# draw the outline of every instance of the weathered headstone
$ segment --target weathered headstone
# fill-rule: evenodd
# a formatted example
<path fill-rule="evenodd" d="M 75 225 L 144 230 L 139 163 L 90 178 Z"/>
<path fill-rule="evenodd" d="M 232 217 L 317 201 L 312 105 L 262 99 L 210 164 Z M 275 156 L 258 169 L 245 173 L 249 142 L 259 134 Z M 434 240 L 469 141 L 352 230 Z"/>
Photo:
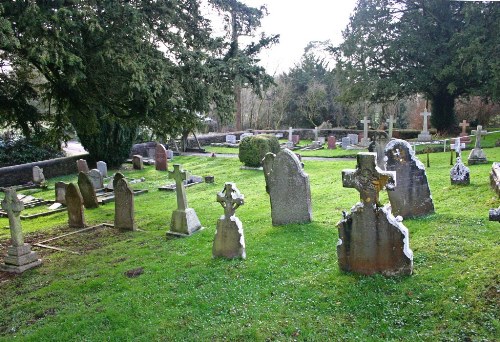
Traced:
<path fill-rule="evenodd" d="M 69 184 L 60 181 L 55 183 L 55 201 L 62 204 L 66 205 L 66 193 L 67 185 Z"/>
<path fill-rule="evenodd" d="M 224 215 L 219 218 L 217 222 L 216 232 L 214 237 L 212 253 L 214 258 L 217 257 L 222 257 L 230 259 L 237 258 L 245 259 L 246 257 L 245 242 L 242 223 L 235 215 L 235 210 L 240 206 L 244 204 L 244 196 L 239 191 L 234 183 L 225 183 L 224 189 L 217 194 L 217 201 L 221 204 L 224 209 Z"/>
<path fill-rule="evenodd" d="M 34 166 L 32 170 L 33 176 L 33 182 L 36 184 L 41 184 L 45 182 L 45 178 L 43 173 L 43 169 L 37 166 Z"/>
<path fill-rule="evenodd" d="M 91 182 L 94 189 L 101 189 L 104 187 L 103 182 L 103 177 L 101 173 L 98 169 L 94 169 L 90 170 L 88 174 L 87 174 Z"/>
<path fill-rule="evenodd" d="M 7 254 L 4 258 L 4 264 L 0 264 L 0 270 L 7 272 L 20 273 L 37 266 L 41 265 L 41 261 L 38 257 L 37 253 L 31 250 L 31 246 L 24 242 L 24 238 L 22 232 L 20 217 L 20 213 L 24 208 L 24 204 L 19 200 L 15 190 L 10 188 L 4 190 L 5 196 L 1 204 L 2 209 L 7 212 L 9 220 L 9 225 L 12 245 L 7 248 Z"/>
<path fill-rule="evenodd" d="M 312 218 L 311 199 L 309 176 L 303 171 L 300 161 L 294 153 L 287 149 L 283 149 L 276 155 L 268 152 L 263 160 L 263 165 L 266 183 L 266 189 L 270 196 L 272 223 L 274 225 L 280 225 L 296 223 L 306 223 L 311 222 Z"/>
<path fill-rule="evenodd" d="M 134 200 L 134 195 L 133 191 L 129 186 L 126 180 L 123 178 L 118 180 L 114 189 L 115 199 L 115 213 L 114 226 L 119 229 L 126 230 L 131 230 L 133 231 L 137 229 L 135 221 Z"/>
<path fill-rule="evenodd" d="M 402 275 L 408 275 L 412 273 L 413 265 L 413 254 L 409 246 L 409 233 L 407 228 L 401 223 L 401 219 L 393 217 L 389 206 L 381 206 L 378 199 L 380 191 L 386 186 L 389 191 L 396 185 L 396 172 L 385 172 L 376 167 L 375 160 L 375 153 L 365 153 L 358 153 L 356 170 L 342 170 L 343 187 L 354 188 L 359 191 L 361 201 L 354 206 L 349 214 L 344 213 L 344 217 L 337 225 L 339 232 L 339 240 L 337 245 L 338 261 L 341 270 L 368 275 L 379 273 L 387 276 Z"/>
<path fill-rule="evenodd" d="M 78 187 L 72 183 L 68 183 L 66 190 L 66 200 L 65 198 L 68 214 L 68 221 L 69 227 L 74 228 L 81 228 L 85 227 L 85 225 L 83 199 L 82 195 Z"/>
<path fill-rule="evenodd" d="M 350 144 L 353 145 L 357 145 L 358 143 L 358 134 L 349 134 L 347 135 L 350 140 Z"/>
<path fill-rule="evenodd" d="M 122 173 L 119 172 L 115 173 L 115 174 L 113 178 L 112 184 L 113 186 L 113 190 L 116 187 L 117 183 L 120 179 L 124 179 L 125 177 Z"/>
<path fill-rule="evenodd" d="M 155 166 L 156 170 L 161 171 L 167 171 L 168 169 L 167 151 L 165 147 L 161 144 L 159 142 L 156 146 L 155 153 Z"/>
<path fill-rule="evenodd" d="M 324 137 L 318 137 L 318 138 L 317 142 L 318 141 L 320 145 L 324 145 L 326 141 L 326 138 Z"/>
<path fill-rule="evenodd" d="M 104 161 L 98 161 L 97 164 L 97 168 L 100 172 L 103 178 L 108 176 L 107 165 Z"/>
<path fill-rule="evenodd" d="M 497 194 L 500 199 L 500 162 L 494 162 L 491 169 L 490 174 L 490 185 L 493 191 L 494 190 Z"/>
<path fill-rule="evenodd" d="M 483 164 L 488 162 L 485 154 L 481 147 L 480 140 L 481 142 L 481 136 L 487 134 L 487 131 L 482 129 L 482 125 L 478 125 L 476 130 L 471 131 L 476 137 L 475 145 L 474 149 L 470 152 L 468 159 L 468 164 L 471 165 L 479 164 Z"/>
<path fill-rule="evenodd" d="M 430 134 L 428 130 L 428 117 L 432 115 L 431 114 L 430 112 L 427 112 L 427 108 L 419 115 L 423 116 L 423 128 L 422 132 L 418 135 L 417 140 L 421 142 L 427 142 L 432 140 L 432 136 Z"/>
<path fill-rule="evenodd" d="M 295 145 L 299 144 L 300 140 L 300 135 L 292 135 L 292 141 L 294 145 Z"/>
<path fill-rule="evenodd" d="M 336 149 L 336 140 L 335 136 L 329 136 L 328 139 L 328 149 Z"/>
<path fill-rule="evenodd" d="M 471 125 L 464 119 L 459 125 L 461 128 L 462 126 L 462 132 L 460 133 L 460 137 L 461 141 L 465 143 L 469 143 L 470 142 L 470 138 L 467 133 L 466 130 L 467 127 Z"/>
<path fill-rule="evenodd" d="M 180 169 L 180 164 L 174 164 L 174 170 L 169 172 L 169 178 L 175 180 L 176 184 L 177 209 L 173 211 L 170 226 L 170 230 L 167 234 L 179 236 L 188 236 L 202 229 L 201 224 L 193 208 L 188 208 L 188 206 L 185 187 L 183 185 L 183 181 L 188 179 L 188 173 L 185 171 Z"/>
<path fill-rule="evenodd" d="M 348 137 L 343 137 L 341 141 L 342 147 L 342 149 L 347 149 L 347 147 L 351 145 L 351 139 Z"/>
<path fill-rule="evenodd" d="M 381 170 L 385 170 L 385 148 L 390 140 L 388 136 L 385 132 L 376 132 L 376 133 L 373 138 L 375 138 L 374 139 L 370 144 L 368 148 L 369 152 L 373 152 L 377 154 L 377 160 L 376 158 L 377 165 Z"/>
<path fill-rule="evenodd" d="M 89 209 L 98 207 L 98 201 L 96 196 L 95 189 L 90 179 L 86 173 L 80 172 L 78 176 L 78 186 L 82 197 L 85 208 Z"/>
<path fill-rule="evenodd" d="M 235 135 L 229 134 L 231 135 L 226 135 L 226 143 L 232 144 L 236 144 L 237 142 L 236 135 Z"/>
<path fill-rule="evenodd" d="M 82 159 L 78 159 L 80 160 L 77 160 L 77 168 L 78 172 L 81 172 L 88 173 L 89 171 L 88 165 L 86 160 Z"/>
<path fill-rule="evenodd" d="M 392 209 L 393 215 L 399 215 L 405 218 L 418 217 L 434 213 L 434 207 L 424 165 L 417 159 L 409 143 L 403 140 L 396 139 L 390 141 L 385 148 L 386 166 L 386 171 L 395 171 L 398 179 L 397 184 L 394 190 L 388 193 Z"/>
<path fill-rule="evenodd" d="M 138 170 L 142 170 L 144 169 L 143 158 L 141 155 L 133 155 L 132 159 L 133 169 Z"/>
<path fill-rule="evenodd" d="M 393 136 L 393 126 L 395 122 L 393 114 L 390 114 L 389 119 L 386 120 L 386 121 L 388 125 L 388 137 L 390 140 Z"/>
<path fill-rule="evenodd" d="M 359 145 L 367 147 L 370 145 L 370 140 L 368 136 L 368 125 L 371 121 L 370 120 L 369 121 L 367 116 L 365 116 L 363 120 L 359 121 L 363 124 L 363 136 Z"/>

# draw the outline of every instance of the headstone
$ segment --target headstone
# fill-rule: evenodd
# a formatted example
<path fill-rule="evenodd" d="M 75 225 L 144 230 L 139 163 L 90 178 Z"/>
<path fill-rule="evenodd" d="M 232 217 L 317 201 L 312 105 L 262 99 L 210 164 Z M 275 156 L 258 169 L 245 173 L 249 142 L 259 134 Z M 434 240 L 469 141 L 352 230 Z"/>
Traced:
<path fill-rule="evenodd" d="M 174 156 L 174 154 L 172 150 L 168 149 L 167 152 L 167 158 L 170 160 L 172 160 Z"/>
<path fill-rule="evenodd" d="M 318 141 L 318 134 L 319 132 L 318 127 L 315 127 L 314 132 L 314 141 Z"/>
<path fill-rule="evenodd" d="M 490 185 L 493 191 L 494 190 L 497 194 L 500 199 L 500 162 L 494 162 L 491 169 L 490 174 Z"/>
<path fill-rule="evenodd" d="M 159 142 L 156 146 L 155 151 L 155 169 L 159 171 L 167 171 L 168 169 L 168 160 L 167 151 L 165 147 L 161 144 Z"/>
<path fill-rule="evenodd" d="M 154 147 L 148 147 L 147 152 L 148 157 L 149 159 L 153 159 L 154 161 L 156 150 L 156 148 Z"/>
<path fill-rule="evenodd" d="M 460 133 L 460 137 L 461 141 L 465 143 L 469 143 L 470 142 L 470 138 L 467 133 L 466 130 L 467 127 L 471 125 L 464 119 L 459 125 L 461 128 L 462 126 L 462 132 Z"/>
<path fill-rule="evenodd" d="M 428 127 L 428 117 L 432 116 L 430 112 L 427 112 L 427 108 L 419 115 L 423 116 L 423 128 L 422 132 L 418 135 L 417 140 L 421 142 L 427 142 L 432 140 L 432 136 L 429 134 Z"/>
<path fill-rule="evenodd" d="M 348 146 L 351 145 L 351 139 L 348 137 L 343 137 L 341 141 L 342 145 L 342 149 L 347 149 Z"/>
<path fill-rule="evenodd" d="M 461 160 L 461 156 L 457 157 L 455 165 L 451 168 L 450 172 L 450 176 L 451 184 L 460 185 L 469 185 L 470 183 L 470 172 L 469 168 L 466 167 Z"/>
<path fill-rule="evenodd" d="M 339 240 L 337 244 L 338 262 L 341 270 L 368 275 L 379 273 L 387 276 L 408 275 L 412 273 L 413 263 L 413 254 L 409 246 L 409 231 L 402 223 L 402 219 L 393 217 L 389 206 L 382 206 L 379 202 L 379 193 L 385 186 L 389 190 L 393 189 L 396 184 L 396 172 L 384 172 L 377 167 L 375 162 L 376 154 L 367 152 L 357 154 L 357 164 L 355 170 L 342 170 L 343 187 L 354 188 L 359 191 L 361 201 L 354 206 L 349 214 L 344 213 L 344 217 L 337 225 L 339 232 Z"/>
<path fill-rule="evenodd" d="M 166 232 L 169 234 L 179 236 L 188 236 L 202 229 L 201 224 L 193 208 L 188 208 L 188 206 L 185 187 L 183 185 L 183 181 L 188 179 L 188 173 L 185 171 L 180 169 L 180 164 L 174 164 L 174 170 L 169 172 L 169 178 L 175 180 L 176 184 L 177 209 L 173 211 L 170 226 L 170 231 Z"/>
<path fill-rule="evenodd" d="M 318 138 L 317 142 L 318 141 L 320 145 L 324 145 L 326 141 L 326 138 L 324 137 L 318 137 Z"/>
<path fill-rule="evenodd" d="M 397 185 L 394 190 L 388 193 L 392 209 L 393 215 L 399 215 L 405 218 L 418 217 L 434 213 L 434 207 L 424 165 L 417 159 L 409 143 L 403 140 L 395 139 L 389 142 L 385 148 L 386 166 L 386 171 L 395 171 L 397 176 Z"/>
<path fill-rule="evenodd" d="M 266 189 L 270 196 L 272 224 L 277 225 L 308 223 L 312 221 L 311 197 L 309 177 L 302 169 L 300 161 L 294 153 L 287 149 L 283 149 L 276 155 L 268 152 L 263 160 L 263 165 L 266 183 Z"/>
<path fill-rule="evenodd" d="M 78 186 L 82 197 L 85 208 L 89 209 L 98 207 L 98 201 L 96 195 L 95 190 L 90 179 L 86 173 L 80 172 L 78 176 Z"/>
<path fill-rule="evenodd" d="M 294 145 L 295 145 L 299 144 L 300 140 L 300 135 L 292 135 L 292 141 Z"/>
<path fill-rule="evenodd" d="M 293 145 L 293 131 L 292 127 L 289 127 L 288 136 L 288 142 L 291 142 Z"/>
<path fill-rule="evenodd" d="M 138 170 L 142 170 L 144 169 L 143 162 L 143 157 L 140 155 L 133 155 L 132 159 L 133 169 Z"/>
<path fill-rule="evenodd" d="M 67 185 L 69 185 L 65 183 L 60 181 L 55 183 L 55 201 L 64 205 L 66 205 L 66 193 Z"/>
<path fill-rule="evenodd" d="M 336 149 L 336 140 L 335 136 L 329 136 L 328 139 L 328 149 Z"/>
<path fill-rule="evenodd" d="M 390 140 L 393 136 L 393 126 L 395 122 L 393 114 L 390 114 L 389 119 L 386 120 L 386 121 L 388 124 L 388 136 Z"/>
<path fill-rule="evenodd" d="M 347 135 L 350 140 L 350 144 L 353 145 L 357 145 L 358 143 L 358 134 L 349 134 Z"/>
<path fill-rule="evenodd" d="M 45 182 L 45 178 L 43 173 L 43 169 L 37 166 L 34 166 L 32 170 L 33 176 L 33 182 L 36 184 L 41 184 Z"/>
<path fill-rule="evenodd" d="M 87 161 L 83 159 L 79 159 L 78 161 L 77 159 L 77 168 L 78 172 L 82 172 L 87 173 L 89 172 L 89 167 L 88 169 Z"/>
<path fill-rule="evenodd" d="M 244 196 L 239 191 L 234 183 L 225 183 L 224 189 L 217 194 L 217 201 L 221 204 L 224 209 L 224 215 L 220 217 L 217 223 L 216 231 L 213 243 L 212 253 L 214 258 L 218 257 L 222 257 L 230 259 L 237 258 L 245 259 L 246 257 L 245 242 L 242 223 L 235 215 L 235 210 L 240 206 L 244 204 Z"/>
<path fill-rule="evenodd" d="M 112 187 L 113 191 L 115 187 L 116 187 L 117 183 L 120 179 L 124 179 L 125 177 L 122 173 L 119 172 L 115 173 L 115 174 L 113 178 L 112 184 L 113 188 Z"/>
<path fill-rule="evenodd" d="M 68 221 L 69 227 L 74 228 L 81 228 L 85 227 L 84 213 L 83 198 L 81 193 L 78 187 L 74 183 L 69 183 L 66 189 L 66 200 L 65 198 L 68 214 Z"/>
<path fill-rule="evenodd" d="M 454 144 L 450 144 L 450 148 L 455 150 L 456 154 L 456 158 L 461 157 L 461 152 L 464 147 L 465 149 L 465 143 L 462 143 L 460 138 L 456 138 Z"/>
<path fill-rule="evenodd" d="M 483 164 L 488 162 L 485 154 L 481 147 L 480 140 L 481 142 L 481 136 L 487 134 L 487 131 L 482 129 L 482 125 L 478 125 L 476 130 L 471 131 L 476 137 L 475 145 L 474 149 L 470 152 L 468 159 L 468 164 L 471 165 L 479 164 Z"/>
<path fill-rule="evenodd" d="M 237 142 L 236 135 L 235 135 L 229 134 L 231 135 L 226 135 L 226 143 L 232 144 L 236 144 Z"/>
<path fill-rule="evenodd" d="M 369 152 L 373 152 L 377 154 L 377 158 L 376 161 L 377 165 L 381 170 L 385 170 L 385 148 L 390 140 L 388 136 L 383 132 L 376 132 L 374 139 L 370 144 L 368 148 Z"/>
<path fill-rule="evenodd" d="M 363 123 L 363 137 L 361 140 L 361 146 L 363 146 L 368 147 L 370 144 L 370 140 L 368 136 L 368 125 L 371 121 L 370 120 L 369 121 L 367 116 L 366 115 L 362 121 L 361 119 L 361 123 Z"/>
<path fill-rule="evenodd" d="M 98 169 L 91 169 L 87 175 L 91 182 L 94 189 L 101 189 L 104 187 L 103 182 L 103 177 L 101 173 Z"/>
<path fill-rule="evenodd" d="M 253 133 L 244 133 L 240 135 L 240 141 L 241 141 L 246 137 L 253 136 Z"/>
<path fill-rule="evenodd" d="M 103 161 L 98 161 L 97 164 L 97 168 L 100 172 L 103 178 L 104 177 L 108 177 L 107 166 L 107 164 Z"/>
<path fill-rule="evenodd" d="M 0 264 L 0 270 L 5 272 L 20 273 L 37 266 L 41 265 L 41 261 L 38 257 L 37 253 L 31 250 L 31 246 L 24 242 L 24 238 L 22 232 L 20 217 L 21 212 L 24 208 L 24 204 L 19 200 L 15 190 L 11 188 L 4 189 L 5 196 L 1 204 L 2 209 L 7 213 L 9 220 L 9 225 L 12 245 L 7 248 L 7 254 L 4 258 L 4 264 Z"/>
<path fill-rule="evenodd" d="M 115 199 L 115 213 L 114 226 L 119 229 L 126 230 L 131 230 L 133 231 L 137 229 L 135 221 L 134 202 L 134 195 L 133 191 L 129 186 L 126 180 L 123 178 L 118 180 L 114 189 Z"/>

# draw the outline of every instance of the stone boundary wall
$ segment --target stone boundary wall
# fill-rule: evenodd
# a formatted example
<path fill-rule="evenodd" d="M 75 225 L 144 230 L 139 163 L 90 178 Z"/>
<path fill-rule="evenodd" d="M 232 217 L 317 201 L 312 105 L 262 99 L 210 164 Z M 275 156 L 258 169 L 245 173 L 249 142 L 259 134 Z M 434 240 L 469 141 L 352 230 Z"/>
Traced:
<path fill-rule="evenodd" d="M 48 179 L 53 177 L 77 173 L 76 161 L 79 159 L 88 159 L 89 153 L 84 154 L 41 161 L 0 168 L 0 186 L 5 187 L 24 184 L 33 181 L 33 175 L 32 170 L 34 166 L 38 166 L 43 169 L 44 177 Z"/>

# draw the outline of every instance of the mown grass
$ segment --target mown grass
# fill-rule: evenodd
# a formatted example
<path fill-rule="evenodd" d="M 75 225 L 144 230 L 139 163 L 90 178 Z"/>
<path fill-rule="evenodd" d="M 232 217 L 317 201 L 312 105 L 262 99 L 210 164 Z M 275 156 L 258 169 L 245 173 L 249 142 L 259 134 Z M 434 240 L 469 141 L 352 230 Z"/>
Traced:
<path fill-rule="evenodd" d="M 218 158 L 176 157 L 175 162 L 197 175 L 214 175 L 217 183 L 196 185 L 187 189 L 189 203 L 196 211 L 206 230 L 184 239 L 165 239 L 171 213 L 176 206 L 175 193 L 156 191 L 157 186 L 168 182 L 166 174 L 147 166 L 145 171 L 124 171 L 128 177 L 145 177 L 147 182 L 134 184 L 133 188 L 148 188 L 150 192 L 135 198 L 138 232 L 95 231 L 64 241 L 62 246 L 86 251 L 81 255 L 39 250 L 45 260 L 43 266 L 0 283 L 0 340 L 46 341 L 197 340 L 428 340 L 497 340 L 500 333 L 500 272 L 498 266 L 500 223 L 488 221 L 488 208 L 499 207 L 500 201 L 490 189 L 488 175 L 492 164 L 471 166 L 471 185 L 467 187 L 451 186 L 449 179 L 449 153 L 435 153 L 430 156 L 431 167 L 427 171 L 436 210 L 435 214 L 423 218 L 403 221 L 410 231 L 410 245 L 414 253 L 414 275 L 407 277 L 385 278 L 381 276 L 366 277 L 340 272 L 337 265 L 336 246 L 338 235 L 335 225 L 341 217 L 341 211 L 349 209 L 360 198 L 356 190 L 341 188 L 341 169 L 355 167 L 355 161 L 305 161 L 305 170 L 310 174 L 314 223 L 276 227 L 271 226 L 269 201 L 261 171 L 240 170 L 238 159 Z M 216 221 L 223 211 L 215 199 L 225 181 L 234 181 L 245 196 L 246 204 L 238 209 L 237 215 L 243 223 L 247 249 L 247 260 L 213 260 L 211 251 Z M 59 214 L 22 223 L 28 239 L 66 230 L 66 214 Z M 85 212 L 88 224 L 112 222 L 114 213 L 113 202 Z M 49 199 L 53 198 L 53 184 L 59 180 L 76 180 L 75 175 L 49 180 L 50 191 L 25 191 Z M 142 266 L 145 273 L 136 278 L 127 278 L 123 272 Z M 484 150 L 491 161 L 500 160 L 500 147 Z M 0 239 L 5 244 L 8 230 L 0 228 Z M 1 218 L 0 227 L 8 224 L 7 219 Z"/>

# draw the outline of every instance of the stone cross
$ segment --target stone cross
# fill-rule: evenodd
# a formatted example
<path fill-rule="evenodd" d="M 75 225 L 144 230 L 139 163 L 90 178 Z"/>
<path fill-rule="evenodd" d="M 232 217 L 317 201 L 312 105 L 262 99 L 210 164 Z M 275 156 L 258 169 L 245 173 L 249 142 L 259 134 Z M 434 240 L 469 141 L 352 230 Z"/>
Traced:
<path fill-rule="evenodd" d="M 376 166 L 376 153 L 364 152 L 357 154 L 357 165 L 355 170 L 348 169 L 342 171 L 342 175 L 343 187 L 354 188 L 360 192 L 360 198 L 363 203 L 372 205 L 374 204 L 379 205 L 379 192 L 385 187 L 389 190 L 393 190 L 396 185 L 396 172 L 392 171 L 383 171 Z"/>
<path fill-rule="evenodd" d="M 461 143 L 461 142 L 460 138 L 455 138 L 455 142 L 454 144 L 450 144 L 450 148 L 455 150 L 456 154 L 456 157 L 461 157 L 461 149 L 464 148 L 465 148 L 465 143 Z"/>
<path fill-rule="evenodd" d="M 169 171 L 169 179 L 174 179 L 176 183 L 176 190 L 178 210 L 184 210 L 188 208 L 188 205 L 184 186 L 183 181 L 188 179 L 188 172 L 180 169 L 181 165 L 179 164 L 174 164 L 174 171 Z"/>
<path fill-rule="evenodd" d="M 475 148 L 481 148 L 480 142 L 481 138 L 482 135 L 486 135 L 487 133 L 487 131 L 486 130 L 482 130 L 482 126 L 480 125 L 478 125 L 476 130 L 472 130 L 472 134 L 476 136 Z"/>
<path fill-rule="evenodd" d="M 288 141 L 291 142 L 293 141 L 292 137 L 293 133 L 293 131 L 292 127 L 289 127 L 289 132 Z"/>
<path fill-rule="evenodd" d="M 315 141 L 318 141 L 318 127 L 315 127 L 314 132 L 315 137 Z"/>
<path fill-rule="evenodd" d="M 364 127 L 363 136 L 365 139 L 368 138 L 368 125 L 371 121 L 370 120 L 369 121 L 367 116 L 364 116 L 364 119 L 360 121 L 360 122 L 364 124 Z"/>
<path fill-rule="evenodd" d="M 470 126 L 470 124 L 465 120 L 463 120 L 462 123 L 459 124 L 460 127 L 462 127 L 462 135 L 466 135 L 467 134 L 466 131 L 466 127 Z"/>
<path fill-rule="evenodd" d="M 21 211 L 25 208 L 23 202 L 18 199 L 16 191 L 12 188 L 7 188 L 9 189 L 5 189 L 5 197 L 1 204 L 2 209 L 6 211 L 8 215 L 12 242 L 13 247 L 20 247 L 24 245 L 24 239 L 22 234 L 20 216 Z"/>
<path fill-rule="evenodd" d="M 228 217 L 234 216 L 236 209 L 240 206 L 244 204 L 244 195 L 240 193 L 235 184 L 236 183 L 226 182 L 223 190 L 217 194 L 217 201 L 221 204 L 224 209 L 225 218 L 230 218 Z"/>
<path fill-rule="evenodd" d="M 431 116 L 431 112 L 427 112 L 427 108 L 425 108 L 424 112 L 420 113 L 421 116 L 423 116 L 423 128 L 422 132 L 424 133 L 428 133 L 428 117 Z"/>
<path fill-rule="evenodd" d="M 388 123 L 388 134 L 389 138 L 392 138 L 393 130 L 393 124 L 395 123 L 394 116 L 393 114 L 390 114 L 390 118 L 385 121 Z"/>

